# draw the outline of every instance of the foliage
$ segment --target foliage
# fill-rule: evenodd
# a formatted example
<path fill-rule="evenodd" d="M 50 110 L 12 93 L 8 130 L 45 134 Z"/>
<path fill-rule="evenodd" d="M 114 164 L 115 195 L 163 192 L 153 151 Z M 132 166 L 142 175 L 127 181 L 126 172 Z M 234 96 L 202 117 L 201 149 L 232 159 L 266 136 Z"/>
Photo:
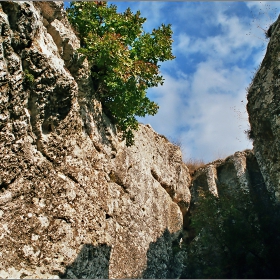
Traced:
<path fill-rule="evenodd" d="M 188 247 L 187 260 L 186 258 L 187 278 L 250 278 L 266 276 L 266 270 L 268 270 L 268 265 L 266 267 L 264 241 L 257 215 L 253 205 L 250 199 L 249 193 L 244 190 L 240 190 L 232 193 L 226 193 L 217 198 L 210 193 L 200 193 L 199 200 L 192 214 L 192 225 L 196 231 L 197 236 Z"/>
<path fill-rule="evenodd" d="M 244 130 L 245 135 L 246 135 L 248 140 L 254 140 L 254 134 L 252 130 L 250 129 L 246 129 L 248 130 Z"/>
<path fill-rule="evenodd" d="M 108 6 L 106 2 L 94 1 L 90 2 L 71 2 L 70 8 L 67 11 L 69 20 L 79 34 L 81 41 L 81 47 L 78 51 L 87 57 L 91 66 L 91 73 L 98 98 L 99 97 L 106 112 L 113 120 L 121 130 L 128 146 L 133 144 L 133 130 L 138 129 L 138 123 L 135 116 L 155 115 L 159 106 L 145 95 L 148 88 L 157 86 L 163 83 L 163 78 L 159 72 L 160 65 L 158 63 L 175 58 L 172 54 L 172 37 L 171 25 L 167 25 L 162 24 L 158 29 L 153 29 L 152 33 L 148 33 L 144 32 L 142 26 L 146 19 L 140 16 L 140 12 L 133 14 L 129 8 L 123 13 L 117 13 L 117 7 L 113 5 Z"/>
<path fill-rule="evenodd" d="M 33 75 L 29 73 L 29 72 L 26 68 L 24 71 L 24 81 L 23 79 L 24 84 L 30 87 L 34 84 L 35 79 Z"/>

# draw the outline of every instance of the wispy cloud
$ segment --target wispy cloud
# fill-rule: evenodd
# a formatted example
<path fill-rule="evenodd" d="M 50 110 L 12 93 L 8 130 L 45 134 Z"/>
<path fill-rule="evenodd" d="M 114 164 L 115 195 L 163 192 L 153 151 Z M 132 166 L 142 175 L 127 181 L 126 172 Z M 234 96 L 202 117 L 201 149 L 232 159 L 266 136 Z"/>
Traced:
<path fill-rule="evenodd" d="M 213 160 L 220 155 L 228 155 L 240 150 L 251 147 L 244 132 L 248 127 L 247 113 L 245 108 L 246 100 L 246 93 L 245 88 L 247 84 L 247 78 L 241 69 L 235 67 L 231 70 L 221 68 L 220 64 L 215 60 L 204 62 L 199 64 L 195 73 L 190 76 L 185 76 L 181 75 L 181 78 L 174 78 L 168 75 L 166 77 L 166 85 L 162 88 L 158 88 L 151 90 L 152 98 L 160 104 L 160 108 L 157 118 L 150 117 L 146 118 L 146 122 L 150 122 L 155 129 L 172 140 L 181 142 L 185 158 L 200 158 L 209 161 Z"/>
<path fill-rule="evenodd" d="M 247 120 L 247 116 L 245 108 L 246 99 L 245 85 L 246 87 L 246 78 L 241 70 L 236 67 L 230 71 L 216 66 L 216 61 L 207 61 L 199 65 L 198 69 L 192 78 L 190 102 L 183 119 L 190 120 L 189 131 L 183 133 L 181 138 L 187 148 L 185 157 L 201 158 L 207 161 L 213 160 L 219 155 L 228 155 L 238 150 L 252 147 L 245 137 L 244 130 L 248 129 Z M 188 148 L 188 143 L 192 143 L 192 147 Z"/>

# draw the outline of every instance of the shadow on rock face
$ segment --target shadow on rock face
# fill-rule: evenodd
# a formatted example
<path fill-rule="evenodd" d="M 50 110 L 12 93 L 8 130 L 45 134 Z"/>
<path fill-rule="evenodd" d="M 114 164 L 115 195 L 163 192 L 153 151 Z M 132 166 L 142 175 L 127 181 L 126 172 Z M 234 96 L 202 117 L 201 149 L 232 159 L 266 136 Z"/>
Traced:
<path fill-rule="evenodd" d="M 109 279 L 109 263 L 110 257 L 111 247 L 104 244 L 96 247 L 90 244 L 85 244 L 82 248 L 79 254 L 74 262 L 66 267 L 65 271 L 62 275 L 58 275 L 63 279 L 92 279 L 96 278 Z"/>
<path fill-rule="evenodd" d="M 156 242 L 151 242 L 147 254 L 147 268 L 142 274 L 141 278 L 147 279 L 158 278 L 179 278 L 182 272 L 183 268 L 184 251 L 180 247 L 178 233 L 171 234 L 167 229 L 162 236 L 159 237 Z M 90 244 L 85 244 L 74 262 L 66 267 L 65 272 L 58 276 L 63 279 L 94 279 L 96 278 L 109 279 L 109 266 L 111 247 L 104 244 L 98 246 L 94 246 Z"/>
<path fill-rule="evenodd" d="M 251 184 L 250 193 L 251 191 L 252 200 L 255 206 L 255 210 L 259 220 L 261 237 L 265 248 L 262 254 L 264 260 L 262 264 L 261 272 L 257 276 L 263 278 L 276 278 L 276 279 L 280 277 L 279 255 L 280 245 L 280 203 L 274 203 L 274 198 L 272 198 L 265 185 L 264 179 L 259 168 L 259 166 L 255 157 L 252 158 L 247 158 L 247 162 L 249 177 L 250 175 Z"/>
<path fill-rule="evenodd" d="M 172 234 L 166 229 L 163 234 L 155 242 L 151 242 L 149 248 L 147 252 L 147 267 L 141 276 L 145 279 L 154 279 L 179 278 L 182 272 L 183 268 L 184 251 L 181 250 L 179 241 L 181 236 L 178 237 L 178 233 L 174 233 Z"/>

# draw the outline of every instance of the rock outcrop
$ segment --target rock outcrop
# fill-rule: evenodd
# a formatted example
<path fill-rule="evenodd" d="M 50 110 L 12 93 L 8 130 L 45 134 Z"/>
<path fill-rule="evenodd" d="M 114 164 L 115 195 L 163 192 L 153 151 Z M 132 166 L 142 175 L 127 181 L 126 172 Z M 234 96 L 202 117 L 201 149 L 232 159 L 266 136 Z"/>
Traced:
<path fill-rule="evenodd" d="M 278 252 L 280 248 L 279 212 L 274 205 L 274 201 L 266 187 L 265 180 L 253 151 L 247 150 L 243 152 L 238 152 L 224 160 L 217 160 L 197 170 L 193 177 L 191 187 L 191 203 L 189 211 L 185 218 L 185 230 L 184 238 L 187 245 L 186 268 L 182 276 L 186 278 L 202 279 L 207 278 L 239 279 L 248 278 L 278 278 L 280 274 Z M 198 233 L 194 230 L 202 226 Z M 197 224 L 193 228 L 193 222 Z"/>
<path fill-rule="evenodd" d="M 230 156 L 223 160 L 217 160 L 204 166 L 200 168 L 195 172 L 191 186 L 192 200 L 195 204 L 198 198 L 198 191 L 210 191 L 214 196 L 218 196 L 223 195 L 224 191 L 229 192 L 241 189 L 245 191 L 249 191 L 262 185 L 264 185 L 264 181 L 254 154 L 251 150 L 246 150 L 242 152 L 236 152 L 234 155 Z"/>
<path fill-rule="evenodd" d="M 280 18 L 269 28 L 270 41 L 268 45 L 266 54 L 249 88 L 247 97 L 248 101 L 247 109 L 249 114 L 249 119 L 251 127 L 249 134 L 253 141 L 254 150 L 268 189 L 274 201 L 279 204 L 280 200 L 280 174 L 279 170 L 280 166 L 280 144 L 279 140 L 280 130 L 280 97 L 279 92 L 280 88 L 279 71 L 279 54 L 280 46 L 279 42 L 280 34 Z"/>
<path fill-rule="evenodd" d="M 182 161 L 181 151 L 156 132 L 149 126 L 141 125 L 135 136 L 135 145 L 127 148 L 114 126 L 102 111 L 102 106 L 94 96 L 86 60 L 75 52 L 79 46 L 79 41 L 66 19 L 62 2 L 1 2 L 0 7 L 0 203 L 0 278 L 130 278 L 139 277 L 154 278 L 179 277 L 183 260 L 177 250 L 183 225 L 183 215 L 187 212 L 190 201 L 190 177 L 187 168 Z"/>
<path fill-rule="evenodd" d="M 193 230 L 190 224 L 190 216 L 201 198 L 201 194 L 210 193 L 215 197 L 221 197 L 229 195 L 235 196 L 238 193 L 246 193 L 250 194 L 251 198 L 262 196 L 264 200 L 268 196 L 263 177 L 253 151 L 249 150 L 246 150 L 242 152 L 236 152 L 235 154 L 224 159 L 220 159 L 210 163 L 196 170 L 193 176 L 190 188 L 191 194 L 191 205 L 187 214 L 185 217 L 185 226 L 187 233 L 185 236 L 187 242 L 191 242 L 194 237 Z"/>
<path fill-rule="evenodd" d="M 254 151 L 238 152 L 224 160 L 217 160 L 197 170 L 191 178 L 178 146 L 172 144 L 163 136 L 158 134 L 148 125 L 140 125 L 135 135 L 135 145 L 127 148 L 121 135 L 102 110 L 102 106 L 94 93 L 87 60 L 77 52 L 80 42 L 70 25 L 63 9 L 63 2 L 15 2 L 0 3 L 0 242 L 0 278 L 174 278 L 186 275 L 200 278 L 206 275 L 199 266 L 193 265 L 195 271 L 192 275 L 184 264 L 188 257 L 182 248 L 191 245 L 199 265 L 203 249 L 200 241 L 210 232 L 204 231 L 198 236 L 191 223 L 201 198 L 200 193 L 210 192 L 214 197 L 228 197 L 241 198 L 240 205 L 245 201 L 252 211 L 249 216 L 250 222 L 260 238 L 255 252 L 243 250 L 244 263 L 236 262 L 238 270 L 245 262 L 244 274 L 221 274 L 225 271 L 215 271 L 217 276 L 250 276 L 257 272 L 267 278 L 279 277 L 278 252 L 280 248 L 280 191 L 279 184 L 280 150 L 279 137 L 280 131 L 279 82 L 279 47 L 280 29 L 279 18 L 267 32 L 271 37 L 266 55 L 248 91 L 248 109 L 251 126 L 250 136 L 254 141 Z M 218 248 L 219 239 L 211 244 L 215 257 L 219 262 L 224 255 L 223 247 Z M 211 260 L 206 265 L 206 269 L 211 268 Z"/>

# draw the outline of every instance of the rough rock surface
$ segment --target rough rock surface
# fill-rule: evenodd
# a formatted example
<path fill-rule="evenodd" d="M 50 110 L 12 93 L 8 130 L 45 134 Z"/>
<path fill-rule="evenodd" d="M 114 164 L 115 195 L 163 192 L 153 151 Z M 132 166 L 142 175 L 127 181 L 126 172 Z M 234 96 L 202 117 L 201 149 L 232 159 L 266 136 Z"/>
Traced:
<path fill-rule="evenodd" d="M 239 190 L 251 193 L 252 196 L 256 195 L 258 196 L 262 195 L 265 196 L 265 183 L 254 153 L 250 150 L 246 150 L 242 152 L 236 152 L 234 155 L 230 156 L 223 160 L 217 160 L 202 167 L 195 171 L 190 188 L 191 194 L 191 206 L 186 216 L 186 224 L 189 222 L 188 216 L 192 214 L 192 209 L 197 203 L 199 199 L 199 193 L 209 191 L 215 196 L 219 197 L 227 194 L 228 193 L 234 193 Z M 191 227 L 187 224 L 185 229 L 190 230 L 186 237 L 190 239 L 194 237 Z"/>
<path fill-rule="evenodd" d="M 280 17 L 271 27 L 269 34 L 271 37 L 268 45 L 266 54 L 256 74 L 248 91 L 248 103 L 247 107 L 251 129 L 249 135 L 253 140 L 254 150 L 268 189 L 272 197 L 279 205 L 280 199 L 280 174 L 279 170 L 280 166 L 280 101 L 280 80 L 279 76 L 280 47 L 279 41 L 280 37 Z"/>
<path fill-rule="evenodd" d="M 267 187 L 258 159 L 250 149 L 243 152 L 238 152 L 224 160 L 217 160 L 197 170 L 194 174 L 190 188 L 191 194 L 191 202 L 189 210 L 184 219 L 184 239 L 188 245 L 188 253 L 185 260 L 187 269 L 183 273 L 183 277 L 196 279 L 211 278 L 253 278 L 257 277 L 270 279 L 279 278 L 280 273 L 278 252 L 280 248 L 280 220 L 279 209 Z M 200 211 L 203 199 L 209 191 L 221 201 L 227 204 L 220 204 L 217 209 L 217 204 L 212 204 L 211 208 L 203 208 L 204 214 Z M 192 226 L 192 220 L 198 215 L 204 215 L 204 221 L 208 220 L 211 226 L 207 226 L 199 232 L 195 232 Z M 210 204 L 206 202 L 204 206 Z M 226 239 L 228 243 L 223 243 Z"/>
<path fill-rule="evenodd" d="M 62 2 L 1 2 L 0 7 L 0 191 L 0 278 L 91 278 L 176 277 L 180 275 L 180 257 L 173 247 L 178 245 L 183 223 L 183 216 L 187 211 L 190 201 L 189 185 L 190 181 L 188 170 L 182 162 L 180 150 L 148 126 L 141 125 L 135 136 L 136 142 L 133 147 L 127 148 L 115 128 L 104 114 L 100 104 L 94 97 L 88 72 L 87 61 L 75 53 L 80 43 L 66 20 Z"/>
<path fill-rule="evenodd" d="M 199 190 L 205 191 L 209 190 L 213 195 L 218 196 L 220 195 L 221 189 L 225 189 L 229 191 L 236 189 L 242 189 L 248 192 L 250 188 L 254 188 L 258 185 L 264 183 L 261 173 L 256 162 L 256 159 L 253 152 L 250 150 L 246 150 L 242 152 L 236 152 L 234 155 L 230 156 L 223 160 L 217 160 L 202 167 L 197 170 L 194 175 L 191 186 L 192 197 L 192 201 L 197 201 L 197 194 Z"/>

